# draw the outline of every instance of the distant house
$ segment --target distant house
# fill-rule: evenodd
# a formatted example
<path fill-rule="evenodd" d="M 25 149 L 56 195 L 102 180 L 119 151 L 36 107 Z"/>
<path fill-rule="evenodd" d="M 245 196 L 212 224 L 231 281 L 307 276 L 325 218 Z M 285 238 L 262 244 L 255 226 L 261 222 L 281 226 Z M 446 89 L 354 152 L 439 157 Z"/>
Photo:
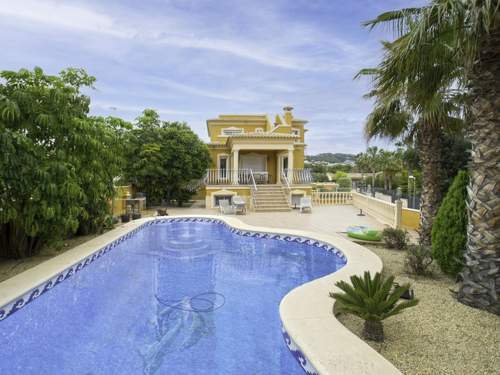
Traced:
<path fill-rule="evenodd" d="M 268 115 L 221 115 L 214 119 L 207 120 L 207 128 L 210 140 L 208 144 L 212 162 L 205 179 L 205 194 L 206 206 L 210 208 L 218 206 L 221 199 L 231 199 L 232 196 L 237 195 L 245 197 L 249 203 L 259 210 L 288 209 L 299 196 L 310 195 L 312 187 L 312 178 L 309 170 L 304 169 L 305 134 L 307 121 L 293 118 L 292 107 L 285 107 L 283 114 L 276 115 L 273 119 Z M 273 194 L 277 199 L 272 200 Z M 267 202 L 264 195 L 268 196 Z"/>

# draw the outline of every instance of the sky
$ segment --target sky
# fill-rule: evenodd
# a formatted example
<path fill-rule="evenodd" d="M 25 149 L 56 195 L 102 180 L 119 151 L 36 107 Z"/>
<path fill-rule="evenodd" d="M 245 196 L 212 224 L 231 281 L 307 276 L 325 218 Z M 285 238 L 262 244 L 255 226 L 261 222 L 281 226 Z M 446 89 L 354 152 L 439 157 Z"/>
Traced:
<path fill-rule="evenodd" d="M 366 149 L 367 143 L 363 135 L 363 127 L 372 103 L 362 97 L 370 88 L 369 80 L 352 80 L 360 68 L 375 66 L 380 58 L 380 41 L 393 37 L 389 29 L 371 31 L 361 26 L 362 22 L 373 18 L 384 11 L 422 4 L 423 0 L 149 0 L 138 1 L 126 0 L 89 1 L 71 0 L 0 0 L 0 43 L 2 47 L 0 70 L 16 70 L 38 66 L 49 74 L 56 74 L 66 67 L 81 67 L 97 78 L 95 88 L 87 93 L 91 98 L 91 113 L 97 115 L 111 115 L 133 120 L 146 108 L 157 109 L 164 120 L 187 122 L 202 139 L 207 140 L 206 120 L 222 114 L 280 114 L 284 105 L 293 105 L 295 117 L 308 120 L 307 154 L 326 152 L 358 153 Z M 379 141 L 372 144 L 390 148 L 390 143 Z"/>

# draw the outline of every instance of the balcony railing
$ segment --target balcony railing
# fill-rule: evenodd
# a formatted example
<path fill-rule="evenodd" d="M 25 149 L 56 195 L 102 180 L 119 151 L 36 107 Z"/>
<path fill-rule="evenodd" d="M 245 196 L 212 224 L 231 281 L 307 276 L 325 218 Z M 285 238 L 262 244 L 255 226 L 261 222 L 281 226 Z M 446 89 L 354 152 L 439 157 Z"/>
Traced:
<path fill-rule="evenodd" d="M 290 184 L 308 184 L 313 182 L 312 174 L 311 173 L 310 169 L 286 169 L 285 172 L 286 175 Z"/>
<path fill-rule="evenodd" d="M 232 169 L 208 169 L 205 179 L 205 184 L 210 185 L 231 185 L 236 184 L 249 185 L 251 182 L 251 174 L 249 169 L 240 169 L 236 170 Z"/>
<path fill-rule="evenodd" d="M 267 172 L 253 172 L 249 169 L 208 169 L 204 181 L 206 185 L 240 185 L 265 184 L 276 183 L 271 175 Z M 286 175 L 289 184 L 308 184 L 312 182 L 312 176 L 309 169 L 287 169 L 281 172 L 281 176 Z"/>

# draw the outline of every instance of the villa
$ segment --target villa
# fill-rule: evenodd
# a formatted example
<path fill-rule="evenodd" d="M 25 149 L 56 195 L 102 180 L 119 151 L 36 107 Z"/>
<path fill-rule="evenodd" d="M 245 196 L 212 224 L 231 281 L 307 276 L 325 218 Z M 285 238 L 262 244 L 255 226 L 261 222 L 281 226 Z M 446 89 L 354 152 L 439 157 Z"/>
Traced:
<path fill-rule="evenodd" d="M 250 207 L 258 211 L 284 211 L 297 204 L 301 197 L 312 195 L 312 177 L 310 171 L 304 167 L 305 134 L 307 121 L 293 117 L 292 107 L 285 107 L 283 114 L 276 115 L 273 121 L 269 115 L 221 115 L 217 118 L 207 120 L 207 128 L 210 140 L 208 144 L 212 162 L 205 179 L 205 188 L 203 192 L 207 208 L 217 207 L 221 199 L 230 199 L 236 195 L 244 197 Z"/>

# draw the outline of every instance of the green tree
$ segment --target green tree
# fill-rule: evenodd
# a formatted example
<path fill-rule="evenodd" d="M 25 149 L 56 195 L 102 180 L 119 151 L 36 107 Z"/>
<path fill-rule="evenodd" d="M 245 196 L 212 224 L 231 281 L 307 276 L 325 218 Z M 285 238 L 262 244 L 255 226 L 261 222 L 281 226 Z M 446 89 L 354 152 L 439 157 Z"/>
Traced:
<path fill-rule="evenodd" d="M 181 206 L 193 193 L 189 188 L 193 181 L 201 179 L 206 172 L 210 159 L 207 147 L 191 129 L 184 123 L 162 121 L 157 112 L 151 109 L 146 109 L 141 116 L 136 119 L 135 127 L 129 133 L 127 137 L 127 161 L 125 169 L 125 177 L 141 191 L 145 192 L 149 202 L 157 205 L 163 201 L 171 202 L 175 200 Z"/>
<path fill-rule="evenodd" d="M 375 99 L 375 105 L 365 124 L 365 131 L 368 138 L 385 137 L 417 143 L 422 170 L 422 182 L 420 228 L 420 240 L 423 245 L 430 246 L 432 224 L 442 199 L 443 183 L 443 133 L 459 130 L 464 124 L 461 117 L 463 108 L 463 95 L 451 89 L 457 73 L 455 70 L 451 71 L 437 64 L 428 66 L 421 74 L 412 76 L 408 74 L 406 66 L 401 66 L 399 62 L 400 56 L 410 43 L 408 36 L 415 28 L 414 24 L 409 23 L 405 33 L 394 41 L 383 43 L 384 57 L 376 69 L 364 69 L 356 76 L 369 75 L 372 79 L 374 88 L 367 96 Z M 382 16 L 367 23 L 372 26 L 382 22 L 379 18 L 386 19 Z M 432 53 L 430 46 L 424 53 Z"/>
<path fill-rule="evenodd" d="M 393 181 L 394 175 L 398 172 L 402 171 L 402 159 L 401 155 L 397 152 L 393 152 L 384 150 L 379 150 L 379 160 L 380 168 L 383 173 L 384 187 L 385 190 L 392 190 Z"/>
<path fill-rule="evenodd" d="M 45 244 L 60 240 L 70 233 L 76 231 L 82 220 L 97 223 L 105 213 L 103 209 L 94 209 L 95 205 L 104 206 L 112 195 L 112 188 L 101 186 L 109 181 L 110 176 L 102 171 L 101 153 L 108 164 L 104 166 L 114 172 L 114 158 L 107 154 L 113 151 L 106 149 L 113 143 L 103 139 L 111 136 L 87 116 L 90 100 L 80 92 L 82 87 L 91 87 L 95 79 L 80 69 L 68 69 L 55 76 L 46 75 L 39 67 L 31 71 L 23 69 L 18 72 L 2 71 L 0 75 L 3 81 L 0 85 L 0 180 L 0 256 L 18 258 L 33 255 Z"/>
<path fill-rule="evenodd" d="M 367 148 L 366 152 L 357 155 L 355 161 L 357 168 L 361 173 L 365 172 L 369 172 L 371 175 L 371 187 L 372 195 L 375 196 L 375 190 L 374 192 L 376 173 L 380 171 L 381 166 L 380 161 L 379 149 L 375 146 Z"/>
<path fill-rule="evenodd" d="M 81 203 L 83 209 L 79 217 L 78 234 L 85 234 L 99 232 L 103 230 L 110 218 L 110 201 L 115 194 L 114 179 L 120 176 L 124 167 L 125 139 L 126 132 L 131 128 L 131 124 L 119 118 L 113 117 L 91 117 L 88 121 L 87 135 L 96 141 L 88 143 L 86 151 L 80 157 L 80 166 L 78 175 L 80 188 L 85 192 Z"/>
<path fill-rule="evenodd" d="M 428 102 L 438 95 L 464 95 L 466 105 L 462 111 L 469 124 L 468 137 L 472 146 L 468 195 L 468 212 L 467 243 L 464 269 L 462 273 L 463 280 L 457 298 L 465 304 L 486 309 L 500 315 L 500 255 L 498 221 L 500 206 L 498 202 L 498 187 L 500 183 L 500 154 L 497 150 L 500 139 L 499 125 L 500 109 L 498 102 L 500 95 L 500 0 L 433 0 L 427 6 L 384 13 L 367 24 L 373 27 L 381 23 L 391 23 L 398 37 L 394 45 L 394 58 L 388 62 L 394 74 L 393 79 L 398 86 L 401 82 L 418 82 L 420 87 L 427 87 L 425 97 Z M 431 154 L 422 160 L 424 179 L 426 172 L 424 165 L 435 155 Z M 432 134 L 425 134 L 421 137 L 432 143 Z M 416 93 L 423 91 L 410 91 Z"/>
<path fill-rule="evenodd" d="M 455 276 L 461 271 L 464 261 L 464 252 L 466 245 L 467 215 L 467 192 L 468 176 L 465 171 L 461 171 L 455 178 L 438 211 L 432 230 L 432 251 L 433 257 L 437 262 L 443 272 Z"/>

